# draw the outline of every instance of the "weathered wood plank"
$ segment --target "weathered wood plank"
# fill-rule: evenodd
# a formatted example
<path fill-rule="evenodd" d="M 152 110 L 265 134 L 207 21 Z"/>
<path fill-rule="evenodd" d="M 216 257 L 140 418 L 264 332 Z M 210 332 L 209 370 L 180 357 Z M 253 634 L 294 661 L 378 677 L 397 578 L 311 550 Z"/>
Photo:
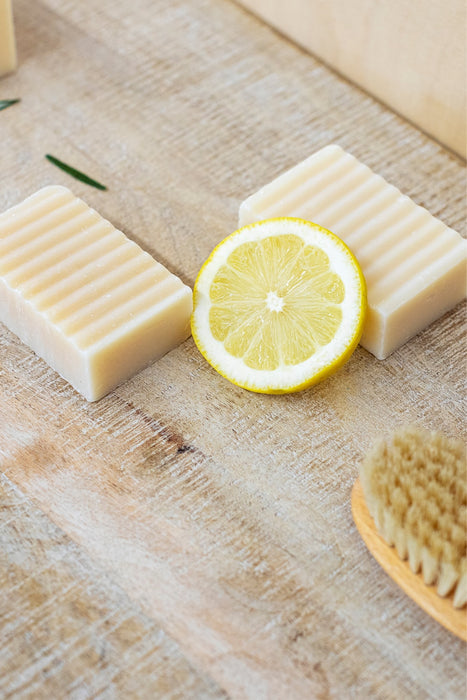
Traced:
<path fill-rule="evenodd" d="M 0 469 L 26 495 L 5 525 L 8 574 L 0 578 L 0 600 L 8 613 L 8 596 L 30 621 L 17 622 L 29 645 L 11 638 L 0 649 L 0 668 L 9 671 L 3 688 L 47 693 L 47 688 L 85 695 L 186 697 L 285 698 L 319 697 L 463 698 L 465 663 L 463 645 L 431 620 L 388 579 L 368 553 L 351 521 L 350 494 L 359 460 L 373 438 L 411 420 L 464 437 L 464 308 L 459 307 L 382 363 L 360 348 L 339 374 L 310 391 L 292 396 L 258 396 L 233 387 L 209 368 L 190 340 L 96 404 L 89 405 L 6 329 L 0 326 Z M 466 233 L 463 163 L 230 2 L 165 0 L 112 1 L 19 0 L 15 3 L 20 71 L 1 82 L 2 96 L 22 96 L 22 103 L 2 112 L 1 127 L 7 134 L 0 175 L 0 208 L 8 207 L 45 183 L 66 184 L 190 285 L 213 246 L 236 226 L 239 201 L 273 177 L 328 142 L 338 142 L 450 225 Z M 49 151 L 107 184 L 105 194 L 71 181 L 42 158 Z M 117 629 L 128 619 L 136 637 L 112 642 L 107 619 Z M 22 560 L 27 582 L 19 586 L 15 556 Z M 106 667 L 98 654 L 104 644 L 113 646 Z M 22 538 L 38 527 L 43 545 Z M 72 591 L 85 603 L 70 613 Z M 46 679 L 44 668 L 62 658 Z M 127 674 L 134 662 L 134 685 Z M 37 506 L 56 524 L 50 525 Z"/>
<path fill-rule="evenodd" d="M 5 477 L 0 477 L 0 619 L 1 641 L 0 666 L 0 697 L 5 698 L 57 698 L 126 697 L 139 698 L 160 697 L 177 699 L 189 697 L 222 698 L 226 695 L 187 661 L 176 644 L 121 591 L 103 570 L 90 561 L 67 536 L 32 505 Z"/>
<path fill-rule="evenodd" d="M 56 377 L 50 369 L 42 372 L 44 385 L 34 396 L 29 389 L 2 397 L 1 404 L 11 407 L 1 418 L 13 447 L 2 468 L 111 574 L 145 609 L 234 696 L 319 696 L 329 682 L 336 692 L 356 691 L 370 697 L 376 687 L 389 698 L 393 688 L 406 692 L 422 642 L 425 655 L 434 659 L 443 645 L 447 658 L 442 669 L 430 664 L 416 680 L 423 688 L 440 685 L 454 690 L 460 679 L 454 668 L 461 647 L 387 580 L 368 555 L 352 525 L 348 497 L 360 452 L 334 409 L 330 387 L 277 402 L 267 396 L 261 403 L 269 411 L 251 413 L 258 398 L 233 389 L 217 397 L 213 385 L 208 395 L 211 410 L 190 418 L 198 421 L 198 434 L 183 429 L 185 420 L 168 423 L 167 390 L 172 407 L 185 405 L 191 382 L 165 385 L 162 375 L 179 365 L 185 347 L 167 357 L 159 369 L 159 393 L 164 409 L 164 423 L 159 412 L 147 413 L 117 395 L 88 406 L 63 381 L 59 391 L 63 413 L 50 415 L 46 426 L 37 431 L 37 411 L 47 411 Z M 378 681 L 360 676 L 368 665 L 379 668 Z M 387 655 L 398 668 L 381 677 Z M 219 382 L 217 375 L 210 377 L 204 389 Z M 28 370 L 34 375 L 33 356 Z M 409 385 L 408 396 L 418 389 Z M 378 406 L 388 399 L 382 393 Z M 344 647 L 353 651 L 343 656 Z"/>

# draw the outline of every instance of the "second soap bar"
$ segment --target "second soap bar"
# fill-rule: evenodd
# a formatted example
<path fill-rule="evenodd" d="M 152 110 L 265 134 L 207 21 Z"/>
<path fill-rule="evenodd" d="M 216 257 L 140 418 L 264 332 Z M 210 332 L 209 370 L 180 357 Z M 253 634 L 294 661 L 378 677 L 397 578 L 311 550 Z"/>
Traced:
<path fill-rule="evenodd" d="M 69 190 L 60 186 L 49 186 L 0 215 L 0 320 L 90 401 L 98 399 L 142 368 L 160 357 L 190 335 L 189 324 L 192 307 L 192 290 Z"/>
<path fill-rule="evenodd" d="M 367 283 L 368 309 L 361 345 L 382 360 L 465 297 L 466 274 L 466 241 L 459 235 L 351 155 L 336 145 L 329 145 L 277 178 L 244 201 L 240 207 L 239 222 L 241 226 L 263 219 L 281 216 L 294 216 L 310 220 L 332 231 L 346 243 L 359 261 Z"/>

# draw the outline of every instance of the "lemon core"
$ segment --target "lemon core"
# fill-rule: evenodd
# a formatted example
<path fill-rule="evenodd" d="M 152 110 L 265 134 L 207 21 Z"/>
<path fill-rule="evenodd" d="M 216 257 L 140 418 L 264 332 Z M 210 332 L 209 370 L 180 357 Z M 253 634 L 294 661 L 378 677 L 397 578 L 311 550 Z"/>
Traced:
<path fill-rule="evenodd" d="M 219 244 L 200 271 L 194 288 L 193 337 L 201 352 L 213 367 L 232 382 L 254 391 L 280 393 L 299 390 L 327 376 L 350 357 L 360 338 L 366 306 L 366 290 L 363 276 L 356 260 L 344 243 L 330 232 L 310 222 L 292 218 L 279 218 L 256 223 L 238 230 Z"/>

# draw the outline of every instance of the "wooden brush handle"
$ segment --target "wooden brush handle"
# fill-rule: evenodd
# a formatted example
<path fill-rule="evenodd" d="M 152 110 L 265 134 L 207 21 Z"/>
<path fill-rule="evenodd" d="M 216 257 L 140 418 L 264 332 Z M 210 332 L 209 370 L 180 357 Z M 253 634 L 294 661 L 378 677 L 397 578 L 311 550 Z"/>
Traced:
<path fill-rule="evenodd" d="M 401 560 L 394 547 L 389 547 L 376 529 L 374 522 L 367 508 L 360 480 L 358 478 L 353 487 L 351 502 L 353 518 L 360 535 L 373 556 L 391 578 L 423 609 L 439 623 L 462 640 L 467 642 L 467 610 L 454 608 L 452 602 L 452 595 L 442 598 L 437 594 L 435 586 L 429 586 L 424 583 L 422 575 L 413 573 L 407 561 Z"/>

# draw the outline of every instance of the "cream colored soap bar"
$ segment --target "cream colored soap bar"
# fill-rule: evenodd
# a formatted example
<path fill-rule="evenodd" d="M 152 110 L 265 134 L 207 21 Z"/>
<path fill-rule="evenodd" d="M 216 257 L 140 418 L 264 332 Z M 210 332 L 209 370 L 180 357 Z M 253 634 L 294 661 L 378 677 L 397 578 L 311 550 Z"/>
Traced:
<path fill-rule="evenodd" d="M 369 310 L 360 344 L 379 359 L 383 359 L 463 299 L 466 292 L 466 241 L 456 232 L 447 226 L 338 146 L 331 144 L 280 176 L 244 201 L 240 207 L 239 222 L 241 226 L 263 219 L 280 216 L 294 216 L 310 220 L 330 230 L 343 239 L 358 259 L 367 282 Z"/>
<path fill-rule="evenodd" d="M 164 354 L 189 336 L 189 324 L 192 307 L 192 290 L 65 187 L 53 186 L 44 188 L 0 216 L 0 320 L 89 400 L 97 400 L 139 370 Z"/>
<path fill-rule="evenodd" d="M 14 34 L 13 18 L 11 0 L 0 0 L 0 77 L 12 71 L 16 68 L 16 50 Z"/>

